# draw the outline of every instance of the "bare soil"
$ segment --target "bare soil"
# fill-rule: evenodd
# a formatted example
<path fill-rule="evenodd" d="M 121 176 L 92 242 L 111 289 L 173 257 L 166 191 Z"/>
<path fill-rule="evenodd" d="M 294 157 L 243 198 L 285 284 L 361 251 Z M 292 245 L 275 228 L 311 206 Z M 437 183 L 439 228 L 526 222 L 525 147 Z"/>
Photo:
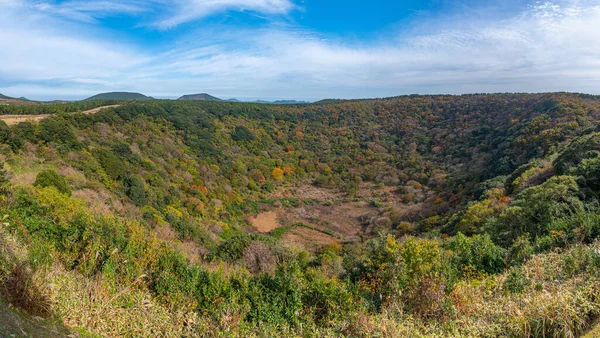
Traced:
<path fill-rule="evenodd" d="M 307 250 L 314 251 L 325 245 L 334 243 L 339 242 L 336 238 L 315 230 L 303 227 L 295 227 L 289 232 L 285 234 L 282 238 L 283 241 L 288 242 L 299 244 L 302 244 Z"/>
<path fill-rule="evenodd" d="M 267 233 L 281 226 L 280 225 L 277 219 L 278 215 L 276 211 L 268 211 L 270 212 L 265 212 L 258 215 L 250 218 L 250 220 L 253 225 L 258 231 L 263 233 Z"/>

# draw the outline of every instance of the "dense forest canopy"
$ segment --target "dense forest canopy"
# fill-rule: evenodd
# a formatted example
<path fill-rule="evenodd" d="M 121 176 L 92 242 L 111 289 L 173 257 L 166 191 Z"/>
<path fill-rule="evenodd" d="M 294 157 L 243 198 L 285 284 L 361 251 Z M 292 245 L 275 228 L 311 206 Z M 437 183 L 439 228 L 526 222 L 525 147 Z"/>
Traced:
<path fill-rule="evenodd" d="M 0 295 L 14 306 L 61 323 L 64 329 L 105 336 L 196 335 L 371 336 L 375 335 L 486 336 L 570 336 L 584 332 L 600 313 L 600 267 L 598 199 L 600 195 L 600 97 L 568 93 L 412 96 L 367 100 L 330 100 L 314 104 L 276 105 L 213 101 L 99 101 L 33 106 L 0 106 L 3 114 L 54 114 L 38 123 L 24 122 L 9 127 L 0 121 L 0 151 L 5 170 L 1 174 L 0 209 L 7 223 L 0 231 Z M 255 221 L 278 213 L 274 228 L 263 229 Z M 120 103 L 116 107 L 85 115 L 80 111 Z M 333 216 L 348 213 L 348 225 Z M 31 289 L 17 289 L 25 280 Z M 111 300 L 99 305 L 100 298 Z"/>

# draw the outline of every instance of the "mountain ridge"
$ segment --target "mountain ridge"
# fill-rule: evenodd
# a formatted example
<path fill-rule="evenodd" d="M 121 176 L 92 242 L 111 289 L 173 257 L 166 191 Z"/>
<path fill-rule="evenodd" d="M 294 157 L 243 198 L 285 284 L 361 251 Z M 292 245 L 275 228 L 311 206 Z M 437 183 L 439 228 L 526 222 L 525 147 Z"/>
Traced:
<path fill-rule="evenodd" d="M 206 93 L 201 93 L 197 94 L 190 94 L 184 95 L 178 98 L 177 100 L 182 101 L 225 101 L 219 98 L 218 98 Z"/>
<path fill-rule="evenodd" d="M 100 93 L 87 98 L 82 101 L 95 100 L 115 100 L 132 101 L 149 100 L 153 100 L 154 98 L 145 95 L 140 93 L 134 92 L 107 92 L 103 93 Z"/>

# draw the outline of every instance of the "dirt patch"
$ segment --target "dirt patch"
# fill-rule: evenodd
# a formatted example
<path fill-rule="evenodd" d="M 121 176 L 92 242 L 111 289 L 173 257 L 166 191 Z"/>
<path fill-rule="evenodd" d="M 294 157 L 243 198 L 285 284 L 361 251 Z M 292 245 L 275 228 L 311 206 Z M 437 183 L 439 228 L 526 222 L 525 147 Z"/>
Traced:
<path fill-rule="evenodd" d="M 0 120 L 4 121 L 8 126 L 24 122 L 37 122 L 47 117 L 52 116 L 49 114 L 44 114 L 42 115 L 2 115 L 0 116 Z"/>
<path fill-rule="evenodd" d="M 328 201 L 339 200 L 343 199 L 346 195 L 336 190 L 320 188 L 309 184 L 305 184 L 297 188 L 287 188 L 275 191 L 271 194 L 271 198 L 277 199 L 286 198 L 305 199 L 321 201 Z"/>
<path fill-rule="evenodd" d="M 339 241 L 335 238 L 322 232 L 304 227 L 295 227 L 289 232 L 285 234 L 282 238 L 283 241 L 291 243 L 300 244 L 310 251 L 314 251 L 325 245 L 331 244 Z"/>
<path fill-rule="evenodd" d="M 377 210 L 364 201 L 343 203 L 337 205 L 329 206 L 319 205 L 315 206 L 307 205 L 297 208 L 293 208 L 284 210 L 280 218 L 282 225 L 292 225 L 296 223 L 302 223 L 322 231 L 333 234 L 339 241 L 346 242 L 355 242 L 361 240 L 361 235 L 364 231 L 364 222 L 377 214 Z"/>
<path fill-rule="evenodd" d="M 200 259 L 209 253 L 205 248 L 192 241 L 184 241 L 183 243 L 176 245 L 176 248 L 183 252 L 185 256 L 189 259 L 191 263 L 198 263 L 202 260 Z"/>
<path fill-rule="evenodd" d="M 273 211 L 265 212 L 258 215 L 250 218 L 252 224 L 258 231 L 263 233 L 267 233 L 281 226 L 277 219 L 278 217 L 277 212 Z"/>
<path fill-rule="evenodd" d="M 13 184 L 32 185 L 33 185 L 35 181 L 37 176 L 37 172 L 24 172 L 26 173 L 14 174 L 12 175 L 10 179 Z"/>
<path fill-rule="evenodd" d="M 104 106 L 100 107 L 85 111 L 82 112 L 82 114 L 93 114 L 98 112 L 101 110 L 111 108 L 115 108 L 121 106 L 118 104 L 116 105 L 112 105 Z"/>

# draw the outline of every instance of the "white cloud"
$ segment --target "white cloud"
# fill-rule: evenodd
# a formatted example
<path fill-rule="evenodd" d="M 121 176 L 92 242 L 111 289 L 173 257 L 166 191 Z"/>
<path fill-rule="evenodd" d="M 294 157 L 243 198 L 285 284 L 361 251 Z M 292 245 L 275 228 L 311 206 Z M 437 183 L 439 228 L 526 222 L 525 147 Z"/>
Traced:
<path fill-rule="evenodd" d="M 57 21 L 49 17 L 41 16 L 31 12 L 26 6 L 13 2 L 9 7 L 0 2 L 0 42 L 3 46 L 0 55 L 0 81 L 12 82 L 27 81 L 63 81 L 74 78 L 102 78 L 119 75 L 122 70 L 131 67 L 144 60 L 144 56 L 134 52 L 123 46 L 93 38 L 94 32 L 78 26 L 62 28 L 56 27 L 67 26 L 64 22 Z"/>
<path fill-rule="evenodd" d="M 549 4 L 537 5 L 511 19 L 498 21 L 472 20 L 467 24 L 438 26 L 431 33 L 374 45 L 356 46 L 325 40 L 316 35 L 292 31 L 276 31 L 271 30 L 240 32 L 239 45 L 217 41 L 202 48 L 177 52 L 164 57 L 158 66 L 147 68 L 160 74 L 177 74 L 194 78 L 195 89 L 233 90 L 250 96 L 271 95 L 302 97 L 347 96 L 371 96 L 418 92 L 441 92 L 448 93 L 514 91 L 556 91 L 561 90 L 600 93 L 600 87 L 594 78 L 600 78 L 600 7 L 580 4 L 557 6 Z M 178 88 L 176 81 L 167 81 L 164 89 Z"/>
<path fill-rule="evenodd" d="M 130 0 L 119 2 L 99 0 L 92 1 L 70 1 L 58 3 L 42 2 L 29 3 L 30 8 L 53 15 L 64 17 L 73 20 L 88 22 L 95 22 L 96 19 L 116 14 L 138 14 L 149 10 L 143 2 Z"/>
<path fill-rule="evenodd" d="M 217 13 L 227 11 L 246 11 L 269 15 L 287 14 L 296 7 L 291 0 L 144 0 L 123 0 L 119 1 L 103 0 L 78 1 L 74 0 L 57 3 L 53 1 L 25 0 L 0 0 L 0 5 L 4 2 L 11 3 L 21 2 L 25 6 L 38 11 L 67 18 L 73 20 L 93 23 L 100 18 L 118 14 L 138 15 L 151 13 L 154 17 L 150 20 L 151 26 L 162 29 L 169 29 L 184 23 L 204 18 Z"/>
<path fill-rule="evenodd" d="M 270 28 L 236 31 L 221 27 L 208 27 L 163 48 L 162 52 L 151 57 L 99 39 L 89 40 L 67 33 L 41 29 L 37 20 L 29 25 L 38 31 L 13 23 L 0 23 L 0 41 L 7 39 L 13 45 L 20 39 L 29 42 L 0 54 L 0 91 L 20 96 L 49 95 L 56 90 L 56 85 L 24 82 L 58 80 L 61 93 L 67 93 L 71 87 L 73 96 L 107 90 L 133 90 L 156 96 L 171 96 L 204 91 L 223 97 L 284 98 L 362 97 L 385 96 L 407 93 L 427 93 L 576 91 L 600 94 L 600 4 L 596 1 L 564 1 L 557 3 L 535 4 L 516 16 L 499 20 L 478 17 L 446 20 L 440 25 L 434 19 L 412 26 L 411 35 L 390 33 L 378 43 L 352 44 L 325 39 L 317 33 L 293 28 Z M 191 17 L 171 21 L 175 24 L 209 13 L 214 6 L 237 6 L 238 1 L 189 2 L 199 10 L 190 12 Z M 268 12 L 260 6 L 272 5 L 272 13 L 288 10 L 284 1 L 243 1 L 247 9 Z M 1 85 L 2 77 L 11 79 L 12 85 Z"/>
<path fill-rule="evenodd" d="M 239 11 L 249 11 L 272 15 L 277 14 L 286 14 L 293 10 L 295 6 L 290 0 L 183 0 L 181 1 L 172 1 L 168 4 L 174 8 L 171 15 L 156 22 L 156 26 L 162 29 L 167 29 L 184 23 L 202 18 L 216 13 L 230 10 Z"/>

